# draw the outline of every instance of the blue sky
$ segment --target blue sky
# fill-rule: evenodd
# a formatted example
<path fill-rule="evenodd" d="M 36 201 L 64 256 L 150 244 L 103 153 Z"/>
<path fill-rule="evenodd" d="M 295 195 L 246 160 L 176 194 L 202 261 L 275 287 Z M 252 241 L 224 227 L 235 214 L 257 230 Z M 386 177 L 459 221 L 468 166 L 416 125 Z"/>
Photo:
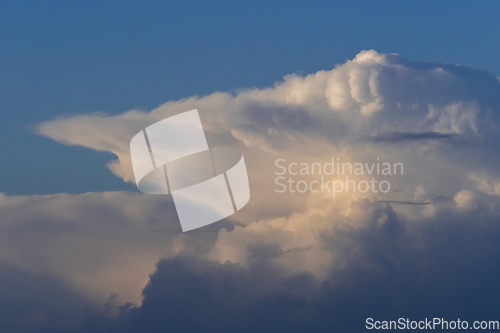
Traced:
<path fill-rule="evenodd" d="M 266 87 L 290 73 L 306 74 L 329 69 L 352 58 L 361 50 L 374 49 L 383 53 L 397 53 L 413 61 L 461 64 L 500 75 L 498 56 L 500 51 L 498 15 L 500 4 L 494 1 L 429 1 L 325 2 L 273 1 L 243 3 L 226 1 L 205 2 L 127 1 L 45 1 L 5 1 L 0 4 L 0 102 L 1 114 L 0 131 L 2 162 L 1 169 L 0 191 L 10 194 L 80 193 L 91 191 L 135 189 L 112 176 L 102 165 L 112 158 L 111 154 L 64 146 L 32 134 L 31 129 L 35 124 L 57 117 L 99 111 L 114 114 L 137 108 L 149 111 L 165 102 L 195 95 L 206 95 L 216 91 L 233 91 L 239 88 Z"/>

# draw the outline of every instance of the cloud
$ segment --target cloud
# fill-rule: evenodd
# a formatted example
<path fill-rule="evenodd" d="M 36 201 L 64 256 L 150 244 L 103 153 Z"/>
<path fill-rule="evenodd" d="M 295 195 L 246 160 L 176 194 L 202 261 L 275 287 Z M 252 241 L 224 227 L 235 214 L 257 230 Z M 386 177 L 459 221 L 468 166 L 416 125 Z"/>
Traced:
<path fill-rule="evenodd" d="M 149 112 L 133 110 L 118 115 L 92 114 L 51 120 L 37 126 L 37 132 L 58 142 L 114 153 L 118 159 L 107 166 L 125 181 L 134 182 L 128 150 L 129 140 L 141 129 L 163 118 L 193 109 L 199 109 L 210 146 L 236 146 L 243 150 L 249 173 L 252 196 L 248 205 L 229 219 L 211 226 L 210 232 L 177 234 L 178 222 L 171 202 L 165 197 L 122 192 L 0 198 L 0 249 L 9 264 L 47 274 L 81 294 L 94 294 L 101 304 L 114 292 L 122 297 L 114 301 L 114 316 L 93 313 L 74 326 L 77 331 L 133 332 L 138 331 L 273 331 L 280 332 L 337 330 L 362 331 L 367 316 L 390 321 L 402 316 L 419 320 L 423 317 L 464 318 L 493 320 L 498 311 L 496 285 L 498 280 L 499 230 L 499 136 L 500 82 L 488 73 L 457 65 L 413 63 L 395 54 L 381 54 L 369 49 L 335 68 L 303 76 L 289 75 L 272 87 L 214 94 L 168 102 Z M 284 165 L 306 163 L 403 163 L 404 174 L 387 176 L 392 188 L 388 194 L 354 191 L 335 196 L 330 193 L 277 193 L 275 160 L 281 159 Z M 322 175 L 297 175 L 295 180 L 318 181 Z M 351 181 L 371 180 L 368 175 L 349 175 Z M 338 174 L 327 179 L 342 180 Z"/>
<path fill-rule="evenodd" d="M 490 74 L 456 65 L 422 64 L 409 62 L 395 54 L 381 54 L 371 50 L 362 52 L 353 59 L 328 71 L 322 71 L 302 77 L 290 74 L 270 88 L 242 90 L 233 94 L 219 92 L 203 97 L 194 97 L 166 103 L 148 113 L 134 110 L 118 115 L 93 114 L 52 120 L 38 125 L 35 131 L 66 145 L 77 145 L 114 153 L 119 159 L 107 165 L 116 175 L 130 182 L 134 182 L 128 147 L 130 140 L 139 130 L 165 117 L 196 108 L 200 110 L 204 126 L 210 133 L 209 139 L 213 145 L 220 143 L 233 144 L 238 140 L 248 146 L 271 152 L 304 149 L 326 142 L 337 145 L 367 136 L 381 139 L 394 136 L 406 139 L 432 135 L 445 137 L 459 134 L 469 139 L 488 138 L 498 134 L 498 114 L 492 111 L 500 107 L 500 98 L 497 93 L 500 88 L 498 80 Z"/>
<path fill-rule="evenodd" d="M 0 323 L 0 331 L 5 332 L 19 332 L 36 331 L 44 327 L 54 330 L 62 328 L 68 329 L 81 322 L 86 306 L 85 299 L 62 281 L 45 273 L 21 268 L 12 264 L 0 262 L 0 309 L 2 316 Z"/>
<path fill-rule="evenodd" d="M 498 212 L 485 216 L 477 212 L 466 214 L 447 212 L 416 225 L 398 215 L 389 205 L 362 200 L 355 203 L 350 218 L 362 219 L 362 226 L 330 223 L 333 232 L 324 238 L 330 253 L 337 258 L 338 264 L 330 270 L 327 277 L 320 279 L 311 274 L 300 272 L 290 275 L 272 263 L 280 257 L 287 254 L 276 243 L 268 242 L 247 246 L 254 258 L 247 268 L 229 262 L 219 263 L 186 255 L 160 261 L 143 293 L 145 299 L 140 307 L 126 307 L 118 317 L 111 318 L 100 315 L 87 318 L 85 325 L 103 327 L 109 332 L 136 332 L 140 330 L 151 332 L 173 331 L 222 332 L 250 332 L 261 331 L 286 332 L 321 332 L 335 330 L 353 332 L 364 330 L 366 318 L 396 321 L 400 318 L 415 320 L 438 317 L 447 320 L 468 320 L 470 326 L 474 320 L 495 320 L 499 309 L 496 299 L 500 296 L 496 287 L 500 272 L 500 267 L 496 259 L 499 254 L 500 229 L 497 222 Z M 481 223 L 482 228 L 477 228 L 475 223 Z"/>
<path fill-rule="evenodd" d="M 376 142 L 391 143 L 395 143 L 414 140 L 429 140 L 450 139 L 457 136 L 454 134 L 449 134 L 431 131 L 429 132 L 419 132 L 413 133 L 409 132 L 405 133 L 397 132 L 384 133 L 374 137 L 369 137 L 364 140 L 370 140 Z"/>
<path fill-rule="evenodd" d="M 217 229 L 224 227 L 232 229 L 228 222 L 212 226 L 213 233 L 194 233 L 187 239 L 178 239 L 181 228 L 172 202 L 164 197 L 144 195 L 124 192 L 106 192 L 104 193 L 89 193 L 77 195 L 63 194 L 25 197 L 0 195 L 0 244 L 1 260 L 5 263 L 36 274 L 42 274 L 59 280 L 76 293 L 82 293 L 89 304 L 102 304 L 112 292 L 118 294 L 120 302 L 130 301 L 141 303 L 141 291 L 148 281 L 148 275 L 153 272 L 158 259 L 189 248 L 189 238 L 194 238 L 200 243 L 213 244 Z M 198 244 L 197 251 L 202 252 Z"/>

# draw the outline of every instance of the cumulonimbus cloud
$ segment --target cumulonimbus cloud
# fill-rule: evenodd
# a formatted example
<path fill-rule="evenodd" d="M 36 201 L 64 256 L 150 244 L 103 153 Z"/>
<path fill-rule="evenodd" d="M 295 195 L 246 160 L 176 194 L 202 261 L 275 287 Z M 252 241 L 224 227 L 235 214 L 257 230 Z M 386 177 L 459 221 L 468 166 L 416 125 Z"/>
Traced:
<path fill-rule="evenodd" d="M 446 276 L 458 286 L 465 281 L 458 278 L 460 263 L 467 269 L 478 269 L 477 261 L 485 264 L 484 278 L 498 277 L 498 269 L 490 259 L 499 254 L 494 244 L 500 237 L 496 223 L 498 219 L 500 166 L 498 152 L 500 113 L 500 82 L 488 73 L 456 65 L 412 63 L 395 54 L 381 54 L 369 49 L 335 68 L 305 76 L 289 75 L 272 87 L 214 94 L 168 102 L 150 112 L 132 110 L 119 115 L 91 114 L 53 120 L 37 125 L 36 132 L 63 144 L 81 146 L 114 153 L 118 158 L 107 166 L 126 182 L 134 182 L 128 149 L 131 137 L 140 130 L 164 118 L 187 110 L 198 109 L 210 145 L 236 145 L 244 151 L 253 196 L 247 207 L 234 216 L 233 226 L 219 229 L 210 236 L 180 235 L 161 248 L 168 259 L 161 261 L 146 288 L 142 307 L 128 307 L 119 319 L 129 323 L 147 316 L 145 312 L 164 313 L 175 306 L 167 297 L 180 298 L 175 289 L 188 290 L 184 282 L 190 280 L 204 295 L 200 302 L 213 302 L 213 311 L 222 313 L 238 307 L 250 313 L 264 304 L 275 304 L 286 313 L 286 324 L 277 324 L 280 329 L 289 332 L 295 317 L 299 322 L 307 316 L 316 324 L 328 315 L 315 312 L 320 304 L 331 304 L 327 309 L 343 312 L 334 299 L 357 300 L 369 289 L 372 298 L 380 297 L 386 315 L 402 301 L 408 311 L 415 308 L 396 294 L 400 292 L 417 302 L 422 293 L 444 286 Z M 119 226 L 123 223 L 160 223 L 158 203 L 164 199 L 128 193 L 103 194 L 93 193 L 86 196 L 44 197 L 44 204 L 52 210 L 36 209 L 39 198 L 0 197 L 0 210 L 12 221 L 21 221 L 21 225 L 32 223 L 34 215 L 43 216 L 42 225 L 68 219 L 73 223 L 50 227 L 50 237 L 64 244 L 74 239 L 58 232 L 84 225 L 75 235 L 99 233 L 99 225 L 83 223 L 89 218 L 100 218 L 99 210 L 110 213 L 105 225 Z M 325 163 L 332 160 L 368 162 L 377 160 L 404 163 L 404 175 L 391 178 L 392 189 L 387 195 L 354 193 L 333 197 L 331 193 L 279 194 L 275 192 L 275 161 L 278 157 L 289 163 Z M 228 280 L 234 294 L 246 298 L 240 303 L 224 293 L 227 299 L 214 301 L 211 292 L 218 292 L 218 281 Z M 113 235 L 108 248 L 100 243 L 100 252 L 113 252 L 124 238 L 132 237 L 133 232 Z M 240 277 L 249 282 L 253 297 L 233 280 Z M 93 279 L 106 272 L 106 265 L 95 265 Z M 201 287 L 196 283 L 203 274 L 215 277 Z M 382 277 L 399 285 L 393 290 L 389 284 L 380 282 Z M 66 266 L 70 282 L 77 269 Z M 261 289 L 259 284 L 265 274 L 271 279 Z M 405 288 L 417 285 L 417 292 L 404 294 Z M 6 234 L 15 234 L 15 228 L 3 225 Z M 434 301 L 449 305 L 444 298 L 434 295 Z M 180 278 L 164 272 L 177 268 Z M 292 311 L 285 307 L 289 301 L 296 305 Z M 297 288 L 298 281 L 306 281 L 304 289 Z M 373 290 L 382 285 L 385 296 Z M 338 286 L 347 287 L 348 294 L 342 294 Z M 437 276 L 441 280 L 435 284 L 428 282 Z M 36 260 L 30 257 L 24 261 L 29 265 Z M 197 307 L 200 312 L 212 313 L 203 307 Z M 256 325 L 249 316 L 241 319 Z M 23 252 L 16 247 L 13 258 Z M 174 287 L 165 286 L 164 280 L 170 281 Z M 448 261 L 450 270 L 441 269 Z M 360 309 L 363 316 L 370 307 Z M 110 258 L 125 258 L 117 253 Z M 127 270 L 125 265 L 115 272 Z M 33 208 L 22 211 L 27 204 Z M 93 209 L 97 214 L 84 213 Z M 230 322 L 225 327 L 236 328 Z"/>

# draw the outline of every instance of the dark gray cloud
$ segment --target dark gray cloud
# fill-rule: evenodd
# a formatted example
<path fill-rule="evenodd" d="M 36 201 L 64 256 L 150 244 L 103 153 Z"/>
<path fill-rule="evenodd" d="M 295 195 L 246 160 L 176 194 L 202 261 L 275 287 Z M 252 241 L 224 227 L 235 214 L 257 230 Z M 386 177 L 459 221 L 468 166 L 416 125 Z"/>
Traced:
<path fill-rule="evenodd" d="M 427 202 L 418 202 L 408 201 L 400 200 L 402 201 L 394 200 L 377 200 L 379 201 L 374 201 L 376 202 L 387 203 L 395 205 L 428 205 L 431 203 Z"/>
<path fill-rule="evenodd" d="M 324 281 L 306 273 L 288 275 L 271 263 L 275 255 L 286 255 L 276 243 L 254 245 L 252 249 L 253 259 L 248 269 L 229 262 L 222 264 L 186 255 L 160 261 L 143 293 L 144 301 L 141 306 L 122 305 L 118 316 L 113 318 L 102 314 L 88 316 L 77 332 L 329 332 L 334 331 L 359 332 L 364 330 L 365 320 L 369 317 L 381 320 L 396 320 L 400 317 L 421 320 L 425 318 L 441 317 L 448 320 L 498 320 L 500 290 L 497 283 L 500 278 L 500 227 L 496 214 L 485 214 L 477 211 L 462 215 L 444 212 L 436 219 L 431 219 L 418 226 L 412 225 L 400 217 L 388 204 L 376 203 L 360 200 L 356 205 L 370 213 L 363 219 L 363 227 L 351 227 L 346 224 L 336 225 L 332 234 L 324 237 L 332 253 L 341 253 L 342 259 Z"/>
<path fill-rule="evenodd" d="M 384 133 L 379 135 L 363 138 L 363 140 L 368 141 L 388 143 L 394 143 L 411 141 L 418 140 L 436 140 L 449 139 L 457 137 L 457 134 L 451 133 L 442 133 L 429 131 L 427 132 L 394 132 Z"/>
<path fill-rule="evenodd" d="M 62 332 L 73 327 L 81 322 L 88 307 L 88 302 L 77 292 L 60 280 L 42 272 L 35 272 L 21 268 L 12 264 L 0 262 L 0 332 Z"/>

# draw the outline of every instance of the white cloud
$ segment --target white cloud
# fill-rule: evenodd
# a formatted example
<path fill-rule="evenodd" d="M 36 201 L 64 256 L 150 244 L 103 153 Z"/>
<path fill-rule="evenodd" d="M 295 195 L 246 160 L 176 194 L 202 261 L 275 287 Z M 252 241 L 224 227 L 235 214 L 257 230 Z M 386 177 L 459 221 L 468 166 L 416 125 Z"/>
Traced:
<path fill-rule="evenodd" d="M 497 133 L 498 116 L 492 113 L 491 108 L 500 106 L 499 99 L 487 92 L 499 89 L 499 82 L 492 76 L 479 81 L 459 66 L 445 66 L 412 64 L 394 54 L 386 55 L 371 50 L 361 52 L 352 60 L 329 71 L 322 71 L 302 77 L 290 75 L 270 88 L 244 90 L 234 95 L 226 93 L 215 93 L 201 98 L 195 97 L 167 103 L 148 113 L 134 110 L 118 115 L 92 114 L 54 120 L 39 124 L 37 132 L 66 145 L 78 145 L 102 151 L 108 151 L 117 155 L 118 161 L 111 162 L 108 166 L 115 174 L 126 181 L 133 182 L 128 146 L 131 137 L 141 129 L 163 118 L 194 108 L 199 108 L 206 130 L 211 131 L 214 143 L 237 139 L 246 145 L 269 151 L 279 151 L 297 149 L 297 145 L 314 146 L 324 141 L 338 145 L 365 136 L 375 136 L 390 132 L 424 132 L 457 133 L 465 135 Z"/>
<path fill-rule="evenodd" d="M 469 209 L 474 207 L 475 201 L 475 197 L 473 193 L 471 191 L 467 190 L 462 190 L 455 195 L 454 200 L 456 203 L 457 207 L 465 209 Z"/>

